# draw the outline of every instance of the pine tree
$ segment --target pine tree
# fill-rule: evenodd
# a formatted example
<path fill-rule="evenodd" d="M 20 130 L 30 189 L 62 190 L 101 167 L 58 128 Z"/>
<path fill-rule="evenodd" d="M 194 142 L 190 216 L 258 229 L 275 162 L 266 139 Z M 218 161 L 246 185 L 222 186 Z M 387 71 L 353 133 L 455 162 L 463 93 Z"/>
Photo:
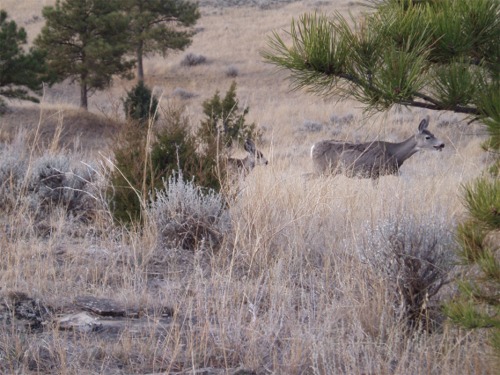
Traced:
<path fill-rule="evenodd" d="M 48 81 L 48 77 L 44 75 L 46 71 L 43 54 L 39 50 L 31 49 L 27 54 L 22 47 L 27 43 L 27 35 L 24 28 L 18 28 L 16 22 L 8 20 L 8 15 L 6 11 L 0 9 L 0 96 L 11 98 L 27 100 L 38 102 L 38 99 L 30 94 L 30 90 L 36 94 L 40 94 L 42 87 L 42 82 L 44 78 Z M 0 107 L 3 103 L 0 97 Z"/>
<path fill-rule="evenodd" d="M 385 110 L 396 104 L 436 110 L 448 110 L 485 118 L 490 116 L 484 110 L 482 92 L 491 92 L 498 88 L 500 73 L 500 2 L 496 0 L 460 0 L 438 1 L 386 0 L 377 2 L 376 11 L 350 22 L 337 13 L 333 18 L 318 14 L 305 14 L 297 21 L 292 21 L 290 34 L 292 46 L 288 46 L 277 32 L 269 39 L 269 49 L 262 54 L 267 61 L 289 71 L 293 88 L 304 88 L 321 95 L 337 94 L 344 97 L 351 97 L 366 105 L 367 110 Z"/>
<path fill-rule="evenodd" d="M 60 80 L 69 79 L 80 84 L 80 108 L 88 109 L 88 95 L 95 90 L 100 90 L 109 86 L 114 75 L 120 75 L 131 79 L 130 70 L 133 66 L 133 62 L 126 60 L 125 56 L 127 49 L 129 18 L 121 10 L 121 2 L 117 0 L 58 0 L 54 6 L 44 7 L 42 14 L 46 21 L 41 33 L 35 41 L 36 45 L 46 52 L 49 67 Z"/>
<path fill-rule="evenodd" d="M 179 0 L 127 0 L 126 7 L 131 18 L 131 22 L 130 26 L 131 36 L 130 43 L 137 60 L 137 74 L 139 81 L 144 80 L 143 58 L 151 53 L 162 53 L 164 56 L 168 50 L 182 50 L 191 44 L 192 32 L 186 29 L 196 23 L 200 16 L 197 4 L 191 1 Z"/>

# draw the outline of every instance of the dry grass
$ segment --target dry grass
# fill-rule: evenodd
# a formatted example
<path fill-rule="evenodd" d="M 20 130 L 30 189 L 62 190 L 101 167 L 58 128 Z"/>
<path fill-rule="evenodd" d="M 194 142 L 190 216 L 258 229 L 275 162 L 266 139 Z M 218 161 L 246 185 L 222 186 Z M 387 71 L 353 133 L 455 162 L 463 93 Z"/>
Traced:
<path fill-rule="evenodd" d="M 216 251 L 201 241 L 194 252 L 164 244 L 151 212 L 149 225 L 142 229 L 116 227 L 111 220 L 105 197 L 95 194 L 102 208 L 89 223 L 82 222 L 58 205 L 45 216 L 46 232 L 36 231 L 36 216 L 21 199 L 14 210 L 2 211 L 0 231 L 0 373 L 57 374 L 235 373 L 238 368 L 248 374 L 494 374 L 482 333 L 463 332 L 441 321 L 438 312 L 434 331 L 409 334 L 401 313 L 397 290 L 388 278 L 363 256 L 373 238 L 373 229 L 398 222 L 403 233 L 432 223 L 432 232 L 453 260 L 452 234 L 463 212 L 459 187 L 479 174 L 487 162 L 480 146 L 482 128 L 468 125 L 458 115 L 431 113 L 430 129 L 447 144 L 443 153 L 419 153 L 404 164 L 401 176 L 382 177 L 376 186 L 369 181 L 339 177 L 305 180 L 302 175 L 310 171 L 309 148 L 314 141 L 327 138 L 364 141 L 377 138 L 394 141 L 409 137 L 426 111 L 401 111 L 365 118 L 356 103 L 318 99 L 302 92 L 290 93 L 283 75 L 262 62 L 258 52 L 265 47 L 265 38 L 274 29 L 287 28 L 291 17 L 315 9 L 359 12 L 359 7 L 340 1 L 304 1 L 265 10 L 260 7 L 203 8 L 200 29 L 189 50 L 163 58 L 151 57 L 146 64 L 147 83 L 164 94 L 164 101 L 183 101 L 195 127 L 202 115 L 201 103 L 219 90 L 224 93 L 235 78 L 238 96 L 250 109 L 249 122 L 255 121 L 263 131 L 263 144 L 259 146 L 271 163 L 266 167 L 257 167 L 246 179 L 237 198 L 228 205 L 230 225 Z M 91 114 L 83 114 L 74 108 L 77 90 L 65 83 L 46 91 L 42 107 L 15 104 L 7 116 L 0 118 L 1 139 L 11 140 L 18 126 L 25 126 L 38 135 L 17 144 L 31 155 L 32 164 L 42 153 L 63 153 L 76 163 L 93 162 L 100 178 L 93 182 L 98 192 L 106 182 L 107 171 L 97 153 L 78 153 L 82 150 L 103 150 L 114 137 L 121 115 L 120 100 L 131 82 L 118 82 L 109 90 L 91 97 Z M 140 327 L 131 323 L 124 330 L 82 333 L 58 329 L 57 316 L 77 311 L 74 298 L 84 295 L 110 298 L 140 312 Z M 17 20 L 29 20 L 48 2 L 2 0 L 1 5 Z M 13 312 L 22 292 L 28 296 L 44 325 L 30 327 Z M 208 64 L 188 67 L 179 64 L 187 53 L 207 56 Z M 450 285 L 428 303 L 434 307 L 454 291 Z M 177 87 L 197 95 L 188 100 L 171 95 Z M 237 77 L 227 77 L 228 66 L 238 69 Z M 174 315 L 161 317 L 166 308 Z M 30 23 L 34 31 L 42 23 Z"/>
<path fill-rule="evenodd" d="M 65 105 L 51 105 L 45 104 L 40 107 L 33 105 L 13 106 L 9 107 L 9 111 L 0 118 L 0 140 L 4 142 L 11 142 L 18 132 L 26 132 L 31 134 L 30 143 L 39 150 L 50 149 L 67 149 L 75 151 L 102 151 L 108 148 L 122 126 L 120 122 L 104 116 L 84 111 Z"/>

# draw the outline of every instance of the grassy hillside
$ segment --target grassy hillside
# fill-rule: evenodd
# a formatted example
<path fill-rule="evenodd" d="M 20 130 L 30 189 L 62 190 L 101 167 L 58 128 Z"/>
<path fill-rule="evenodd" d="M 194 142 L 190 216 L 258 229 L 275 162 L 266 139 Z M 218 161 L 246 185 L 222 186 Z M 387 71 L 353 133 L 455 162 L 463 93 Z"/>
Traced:
<path fill-rule="evenodd" d="M 122 116 L 121 99 L 134 82 L 116 81 L 111 89 L 90 97 L 90 114 L 78 111 L 78 89 L 65 83 L 46 90 L 41 105 L 12 103 L 8 114 L 0 118 L 0 338 L 0 373 L 47 374 L 388 374 L 494 374 L 480 333 L 463 332 L 443 321 L 439 304 L 455 292 L 451 283 L 434 295 L 422 295 L 424 303 L 416 312 L 407 297 L 416 297 L 419 281 L 430 281 L 426 271 L 437 272 L 444 282 L 460 269 L 454 266 L 454 230 L 462 215 L 461 186 L 481 173 L 487 160 L 479 144 L 484 140 L 483 129 L 454 114 L 402 109 L 366 118 L 357 103 L 318 98 L 303 92 L 290 92 L 284 75 L 262 61 L 259 54 L 272 30 L 288 28 L 291 17 L 314 10 L 360 13 L 360 6 L 347 1 L 274 2 L 270 8 L 257 1 L 234 7 L 235 2 L 202 1 L 202 14 L 192 46 L 184 52 L 148 59 L 145 66 L 146 82 L 160 96 L 163 105 L 183 104 L 194 128 L 202 116 L 201 104 L 218 90 L 224 94 L 235 79 L 241 104 L 250 106 L 249 122 L 255 122 L 264 134 L 260 146 L 270 164 L 256 168 L 242 184 L 239 195 L 218 211 L 218 197 L 200 198 L 188 183 L 172 183 L 171 196 L 148 209 L 145 228 L 119 227 L 112 220 L 106 195 L 111 154 L 109 146 L 116 142 Z M 403 165 L 401 176 L 382 177 L 378 183 L 340 176 L 307 180 L 302 176 L 312 170 L 308 152 L 313 142 L 327 138 L 357 141 L 405 139 L 416 131 L 419 120 L 429 113 L 431 131 L 447 145 L 443 152 L 417 153 Z M 33 36 L 41 27 L 40 8 L 52 2 L 3 0 L 0 5 Z M 207 63 L 188 67 L 181 63 L 189 53 L 206 57 Z M 172 229 L 180 240 L 190 236 L 198 239 L 188 250 L 168 235 Z M 406 319 L 411 314 L 417 315 L 421 330 L 412 335 Z M 90 307 L 85 298 L 105 299 L 113 307 L 99 308 L 100 299 Z M 181 214 L 165 226 L 162 214 L 173 211 Z M 202 230 L 219 239 L 211 243 L 196 236 Z"/>

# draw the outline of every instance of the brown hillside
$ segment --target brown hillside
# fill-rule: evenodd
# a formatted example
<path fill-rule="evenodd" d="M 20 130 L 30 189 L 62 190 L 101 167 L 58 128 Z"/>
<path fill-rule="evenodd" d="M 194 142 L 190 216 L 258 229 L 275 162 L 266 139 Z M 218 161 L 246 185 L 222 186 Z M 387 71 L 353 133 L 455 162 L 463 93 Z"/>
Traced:
<path fill-rule="evenodd" d="M 41 148 L 52 147 L 56 146 L 72 150 L 89 151 L 101 150 L 108 147 L 113 137 L 117 135 L 121 124 L 116 121 L 98 114 L 70 108 L 58 109 L 34 107 L 16 107 L 12 106 L 6 114 L 0 116 L 0 140 L 9 141 L 20 131 L 26 131 L 29 135 L 29 139 L 33 142 L 36 138 L 36 145 Z"/>

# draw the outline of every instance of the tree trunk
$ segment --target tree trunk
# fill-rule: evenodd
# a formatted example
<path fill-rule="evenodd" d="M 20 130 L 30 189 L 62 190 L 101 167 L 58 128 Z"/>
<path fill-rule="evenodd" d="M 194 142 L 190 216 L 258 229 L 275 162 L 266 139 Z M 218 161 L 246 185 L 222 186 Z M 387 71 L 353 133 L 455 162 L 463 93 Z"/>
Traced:
<path fill-rule="evenodd" d="M 138 81 L 143 82 L 144 80 L 143 60 L 143 46 L 142 41 L 140 41 L 137 47 L 136 53 L 137 63 L 137 75 Z"/>
<path fill-rule="evenodd" d="M 81 84 L 80 85 L 80 108 L 87 110 L 88 110 L 88 91 L 86 82 L 82 80 Z"/>

